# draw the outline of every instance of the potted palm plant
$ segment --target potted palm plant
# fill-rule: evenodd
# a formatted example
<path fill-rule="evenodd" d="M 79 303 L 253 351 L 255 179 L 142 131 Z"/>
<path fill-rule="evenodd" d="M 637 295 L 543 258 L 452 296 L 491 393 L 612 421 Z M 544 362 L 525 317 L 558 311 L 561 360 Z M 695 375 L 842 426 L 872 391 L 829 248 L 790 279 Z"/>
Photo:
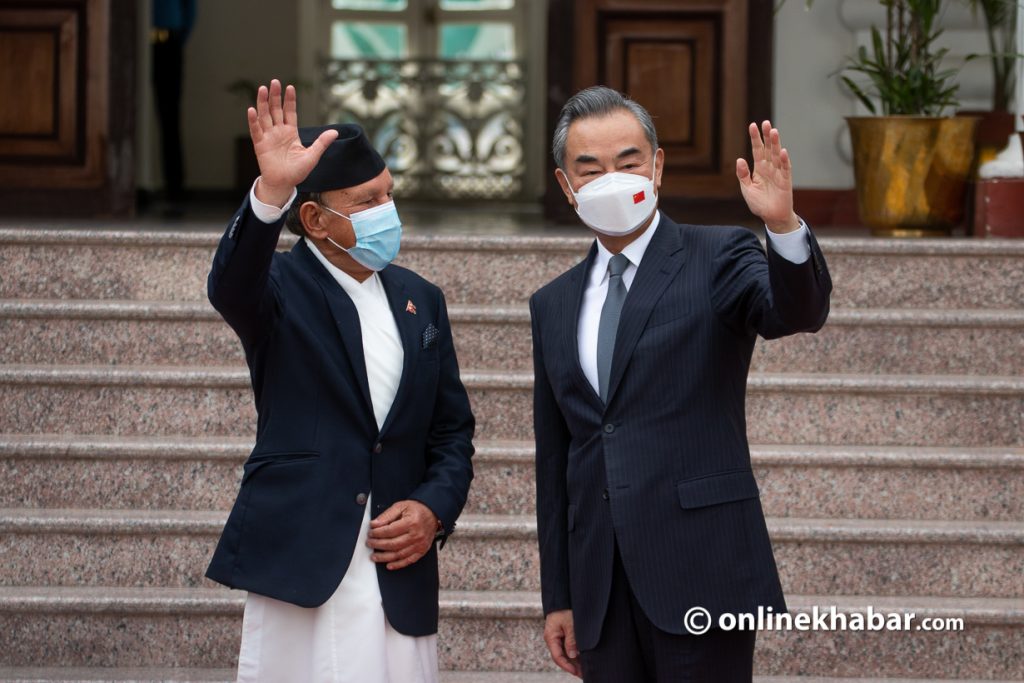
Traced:
<path fill-rule="evenodd" d="M 872 25 L 869 46 L 861 46 L 836 75 L 872 115 L 847 117 L 853 148 L 854 169 L 860 218 L 876 235 L 906 237 L 946 235 L 963 220 L 967 187 L 974 154 L 974 133 L 978 118 L 949 116 L 958 107 L 956 77 L 959 70 L 942 64 L 948 52 L 937 43 L 943 31 L 939 21 L 947 0 L 878 0 L 885 11 L 885 31 Z M 814 0 L 805 0 L 809 8 Z"/>
<path fill-rule="evenodd" d="M 854 168 L 861 220 L 877 235 L 904 237 L 946 235 L 963 220 L 967 188 L 974 154 L 975 117 L 954 117 L 946 115 L 958 106 L 956 78 L 958 71 L 942 65 L 948 51 L 936 44 L 943 31 L 939 24 L 944 0 L 879 0 L 886 10 L 886 31 L 884 36 L 877 26 L 871 28 L 871 48 L 861 46 L 840 74 L 843 82 L 873 116 L 847 118 L 853 146 Z"/>

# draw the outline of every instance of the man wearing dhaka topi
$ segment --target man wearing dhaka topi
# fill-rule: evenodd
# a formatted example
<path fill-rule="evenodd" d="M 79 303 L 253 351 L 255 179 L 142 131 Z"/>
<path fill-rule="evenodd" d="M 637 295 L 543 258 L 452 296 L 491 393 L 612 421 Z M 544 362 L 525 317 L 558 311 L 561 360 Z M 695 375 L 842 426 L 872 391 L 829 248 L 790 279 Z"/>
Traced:
<path fill-rule="evenodd" d="M 261 173 L 219 244 L 208 280 L 209 300 L 240 338 L 250 372 L 257 413 L 256 444 L 244 467 L 239 493 L 206 575 L 215 581 L 247 592 L 237 680 L 267 682 L 433 683 L 437 682 L 438 552 L 465 504 L 472 475 L 474 419 L 460 375 L 443 293 L 411 271 L 390 264 L 400 249 L 401 225 L 392 196 L 393 181 L 384 161 L 357 125 L 297 128 L 295 90 L 275 80 L 258 91 L 256 107 L 248 110 L 248 123 Z M 284 225 L 301 237 L 289 252 L 275 251 Z"/>

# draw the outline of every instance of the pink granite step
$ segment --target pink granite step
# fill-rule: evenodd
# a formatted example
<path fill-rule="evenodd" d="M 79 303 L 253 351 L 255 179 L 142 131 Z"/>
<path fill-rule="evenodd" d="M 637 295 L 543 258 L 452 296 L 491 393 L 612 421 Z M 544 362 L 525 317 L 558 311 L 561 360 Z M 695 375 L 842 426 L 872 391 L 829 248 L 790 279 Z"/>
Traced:
<path fill-rule="evenodd" d="M 1024 448 L 924 448 L 836 446 L 753 445 L 752 458 L 766 513 L 772 516 L 893 519 L 1024 520 Z M 242 464 L 252 448 L 252 438 L 178 438 L 29 435 L 0 435 L 0 508 L 71 508 L 228 510 L 236 495 Z M 466 510 L 470 513 L 534 514 L 534 454 L 532 442 L 496 442 L 477 439 L 474 460 L 475 476 Z"/>
<path fill-rule="evenodd" d="M 155 668 L 39 668 L 23 667 L 19 668 L 0 668 L 0 680 L 10 683 L 121 683 L 198 683 L 203 682 L 234 683 L 235 669 L 177 669 Z M 568 683 L 577 679 L 561 671 L 535 672 L 440 671 L 440 683 Z M 923 679 L 803 677 L 775 676 L 754 676 L 753 683 L 931 683 Z M 1009 681 L 951 680 L 947 683 L 1014 683 Z"/>
<path fill-rule="evenodd" d="M 171 302 L 64 300 L 0 300 L 0 363 L 23 364 L 62 362 L 79 364 L 166 365 L 244 365 L 244 355 L 237 337 L 211 306 L 204 301 Z"/>
<path fill-rule="evenodd" d="M 1024 310 L 970 310 L 834 308 L 824 328 L 815 334 L 800 334 L 774 341 L 758 340 L 752 360 L 752 370 L 764 372 L 895 374 L 933 374 L 1024 375 Z"/>
<path fill-rule="evenodd" d="M 948 520 L 1024 520 L 1024 449 L 971 448 L 944 448 L 757 445 L 752 448 L 752 459 L 766 514 L 779 517 Z"/>
<path fill-rule="evenodd" d="M 770 342 L 759 341 L 752 363 L 752 370 L 766 372 L 891 373 L 1016 375 L 1024 373 L 1024 312 L 1010 310 L 834 309 L 825 328 L 815 335 L 800 335 Z M 93 301 L 89 300 L 0 300 L 0 363 L 21 364 L 60 362 L 80 364 L 239 365 L 245 364 L 237 337 L 206 302 Z M 528 308 L 454 305 L 450 311 L 461 367 L 532 370 L 530 322 Z"/>
<path fill-rule="evenodd" d="M 1024 377 L 753 374 L 748 381 L 747 419 L 749 439 L 756 443 L 843 444 L 929 446 L 1014 446 L 1024 444 Z M 240 368 L 170 368 L 110 366 L 0 366 L 0 402 L 12 407 L 0 415 L 0 433 L 56 433 L 142 435 L 244 435 L 251 432 L 254 415 L 247 371 Z M 480 438 L 526 440 L 532 438 L 532 373 L 464 373 L 462 377 L 470 393 Z"/>
<path fill-rule="evenodd" d="M 784 589 L 792 593 L 900 595 L 928 594 L 962 597 L 1024 597 L 1024 522 L 965 523 L 876 520 L 768 519 L 768 526 Z M 441 553 L 443 587 L 460 590 L 539 590 L 539 562 L 536 545 L 536 528 L 533 517 L 463 516 L 459 531 L 449 542 L 452 553 Z"/>
<path fill-rule="evenodd" d="M 243 437 L 186 438 L 182 437 L 117 437 L 34 435 L 8 435 L 0 435 L 0 507 L 68 507 L 77 508 L 227 510 L 235 499 L 244 462 L 251 450 L 254 439 Z"/>
<path fill-rule="evenodd" d="M 244 593 L 215 589 L 123 589 L 96 587 L 6 587 L 0 589 L 0 665 L 20 667 L 35 666 L 44 662 L 51 667 L 149 667 L 234 668 L 237 664 Z"/>
<path fill-rule="evenodd" d="M 233 668 L 236 663 L 243 595 L 215 589 L 39 588 L 0 588 L 0 667 L 36 666 L 44 652 L 50 666 L 176 667 Z M 827 614 L 834 605 L 838 614 L 866 614 L 869 605 L 876 613 L 914 613 L 917 625 L 924 619 L 963 619 L 963 632 L 908 631 L 766 631 L 759 634 L 755 666 L 759 675 L 861 676 L 866 667 L 877 677 L 943 679 L 1024 679 L 1024 601 L 999 599 L 828 597 L 790 595 L 788 601 L 792 612 L 812 615 L 815 604 Z M 440 660 L 443 669 L 461 671 L 551 671 L 542 640 L 539 598 L 535 593 L 475 593 L 443 592 L 441 600 Z"/>
<path fill-rule="evenodd" d="M 757 683 L 930 683 L 939 679 L 879 678 L 874 677 L 866 678 L 853 678 L 845 677 L 841 678 L 817 676 L 767 676 L 761 677 L 755 676 L 753 680 Z M 973 679 L 969 681 L 948 679 L 941 679 L 950 683 L 1015 683 L 1010 681 L 997 681 L 989 679 Z"/>
<path fill-rule="evenodd" d="M 440 672 L 440 683 L 569 683 L 580 680 L 555 668 L 553 663 L 549 668 L 554 670 L 547 672 L 491 672 L 469 671 L 454 671 Z"/>
<path fill-rule="evenodd" d="M 1024 522 L 953 522 L 771 518 L 768 523 L 784 588 L 795 593 L 901 595 L 925 594 L 967 597 L 1024 597 Z M 185 587 L 214 585 L 202 577 L 226 516 L 223 512 L 47 510 L 0 510 L 0 554 L 10 558 L 8 575 L 0 577 L 3 585 L 87 585 Z M 440 554 L 443 588 L 458 590 L 540 590 L 535 525 L 533 516 L 462 515 L 457 532 Z"/>
<path fill-rule="evenodd" d="M 161 667 L 65 667 L 8 667 L 0 669 L 0 680 L 12 683 L 152 683 L 158 682 L 171 683 L 233 683 L 236 679 L 236 671 L 232 669 L 165 668 Z"/>
<path fill-rule="evenodd" d="M 751 456 L 766 514 L 778 517 L 817 517 L 879 519 L 1024 520 L 1024 448 L 962 448 L 890 447 L 753 444 Z M 534 514 L 534 451 L 532 442 L 490 442 L 477 440 L 478 453 L 474 459 L 476 473 L 466 511 L 499 514 Z"/>
<path fill-rule="evenodd" d="M 166 233 L 122 231 L 30 230 L 0 229 L 0 271 L 6 274 L 0 282 L 0 298 L 133 299 L 179 301 L 196 301 L 205 299 L 206 277 L 219 236 L 202 233 Z"/>
<path fill-rule="evenodd" d="M 41 668 L 21 667 L 17 668 L 0 668 L 0 681 L 11 683 L 233 683 L 236 679 L 235 669 L 139 668 L 78 667 L 60 668 Z M 439 683 L 567 683 L 576 679 L 557 670 L 549 673 L 533 672 L 463 672 L 441 671 Z M 760 678 L 757 683 L 775 683 L 770 679 Z"/>
<path fill-rule="evenodd" d="M 82 298 L 89 299 L 200 300 L 205 297 L 205 281 L 219 234 L 158 232 L 26 230 L 0 229 L 0 271 L 8 275 L 0 283 L 0 298 Z M 1024 245 L 1015 240 L 902 240 L 827 238 L 820 240 L 835 283 L 833 306 L 867 308 L 1016 308 L 1024 298 L 1024 283 L 1020 277 Z M 583 238 L 504 236 L 406 236 L 398 261 L 442 286 L 450 303 L 524 304 L 533 291 L 584 258 L 592 240 Z M 286 235 L 280 247 L 289 249 L 295 239 Z M 73 249 L 74 260 L 66 258 Z"/>
<path fill-rule="evenodd" d="M 245 365 L 239 340 L 216 311 L 205 301 L 175 301 L 31 300 L 0 300 L 0 363 L 15 364 L 48 363 L 58 359 L 65 363 L 92 364 L 197 366 L 202 365 Z M 486 366 L 512 369 L 529 367 L 530 349 L 529 317 L 526 309 L 456 306 L 449 311 L 462 367 Z"/>

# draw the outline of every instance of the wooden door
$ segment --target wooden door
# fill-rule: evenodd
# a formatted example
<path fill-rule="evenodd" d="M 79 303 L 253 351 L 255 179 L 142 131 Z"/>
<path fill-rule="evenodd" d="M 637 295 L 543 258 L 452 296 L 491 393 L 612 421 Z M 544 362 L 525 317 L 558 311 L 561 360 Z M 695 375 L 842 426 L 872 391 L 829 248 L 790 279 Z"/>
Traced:
<path fill-rule="evenodd" d="M 133 202 L 133 159 L 135 12 L 132 0 L 58 0 L 45 2 L 0 2 L 0 142 L 0 201 L 5 213 L 100 215 L 129 213 Z"/>

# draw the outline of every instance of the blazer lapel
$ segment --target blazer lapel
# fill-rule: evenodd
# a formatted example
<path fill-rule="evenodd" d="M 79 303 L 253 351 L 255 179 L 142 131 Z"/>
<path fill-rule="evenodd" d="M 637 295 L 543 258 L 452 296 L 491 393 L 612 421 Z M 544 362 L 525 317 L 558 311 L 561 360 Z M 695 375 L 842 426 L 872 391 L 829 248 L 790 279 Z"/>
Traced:
<path fill-rule="evenodd" d="M 584 262 L 572 270 L 569 290 L 562 299 L 563 305 L 561 315 L 564 327 L 562 337 L 566 346 L 564 353 L 572 367 L 570 373 L 579 389 L 598 412 L 604 413 L 604 404 L 583 371 L 579 356 L 579 342 L 578 338 L 579 320 L 590 271 L 597 254 L 596 242 L 594 242 Z"/>
<path fill-rule="evenodd" d="M 407 311 L 407 306 L 410 300 L 407 295 L 405 285 L 394 269 L 386 268 L 378 273 L 386 293 L 391 311 L 399 331 L 404 352 L 403 369 L 398 389 L 393 402 L 381 430 L 381 434 L 385 433 L 393 421 L 408 391 L 419 354 L 419 327 L 416 315 Z"/>
<path fill-rule="evenodd" d="M 301 239 L 292 250 L 295 255 L 304 262 L 320 286 L 326 300 L 336 327 L 342 340 L 349 363 L 372 422 L 374 426 L 372 403 L 370 396 L 358 311 L 345 291 L 309 250 L 314 248 Z"/>
<path fill-rule="evenodd" d="M 684 259 L 680 227 L 662 214 L 660 223 L 645 252 L 624 303 L 616 337 L 609 382 L 608 400 L 610 404 L 648 319 L 654 307 L 683 264 Z"/>

